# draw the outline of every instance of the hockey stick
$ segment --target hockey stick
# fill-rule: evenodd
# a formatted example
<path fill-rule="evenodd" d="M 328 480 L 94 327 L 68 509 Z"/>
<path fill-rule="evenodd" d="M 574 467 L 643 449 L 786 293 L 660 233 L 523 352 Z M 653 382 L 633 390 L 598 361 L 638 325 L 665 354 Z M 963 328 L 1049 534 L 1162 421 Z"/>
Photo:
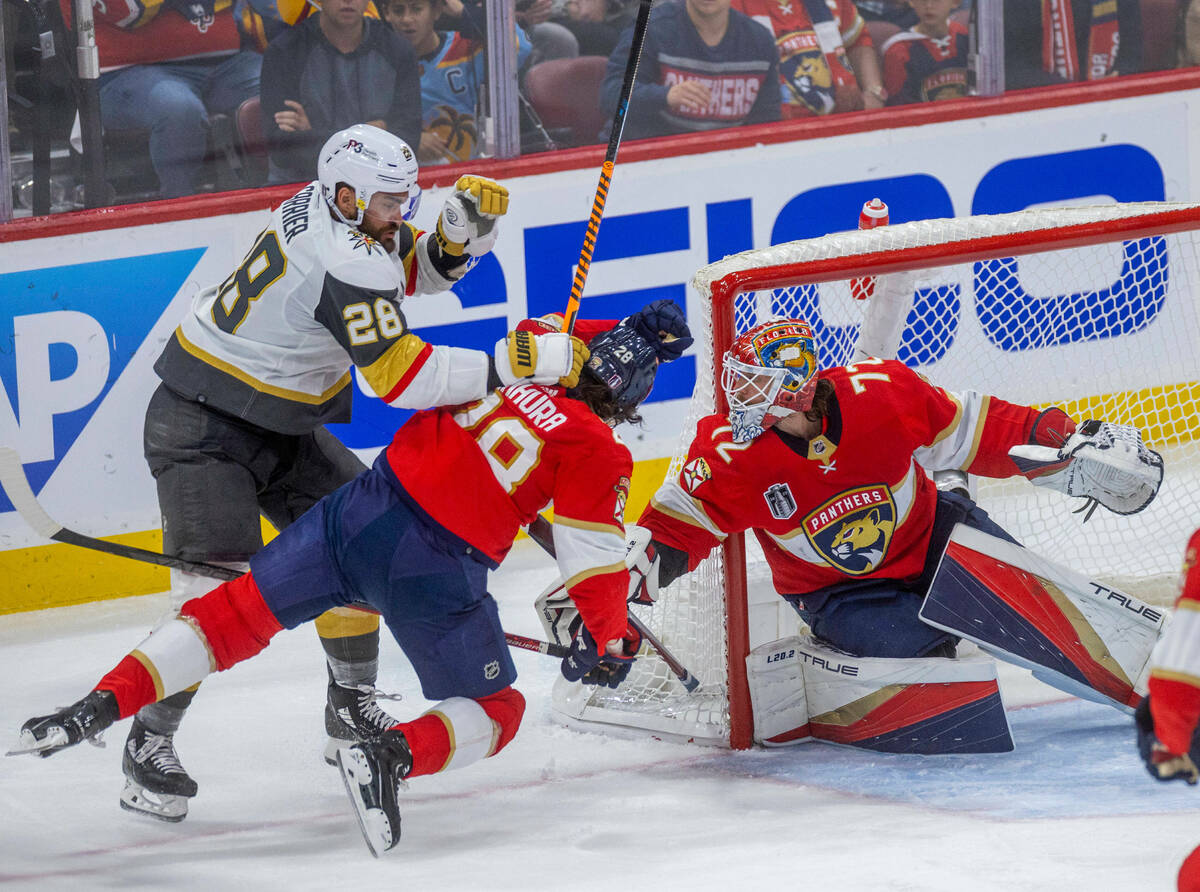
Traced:
<path fill-rule="evenodd" d="M 82 534 L 66 528 L 51 517 L 37 500 L 28 481 L 19 455 L 10 447 L 0 447 L 0 483 L 18 513 L 32 529 L 48 539 L 121 557 L 184 571 L 228 582 L 244 574 L 235 570 L 210 563 L 191 561 L 140 548 L 110 542 Z M 511 646 L 559 658 L 567 656 L 571 650 L 566 646 L 505 632 L 506 642 Z M 361 609 L 374 611 L 364 605 L 356 605 Z"/>
<path fill-rule="evenodd" d="M 573 332 L 601 221 L 613 173 L 639 63 L 653 0 L 641 0 L 637 17 L 633 28 L 630 54 L 627 63 L 605 155 L 565 314 L 564 331 L 569 333 Z"/>
<path fill-rule="evenodd" d="M 700 686 L 700 682 L 679 660 L 675 658 L 665 646 L 631 610 L 628 613 L 629 623 L 658 654 L 688 692 L 692 692 Z M 556 549 L 553 541 L 552 524 L 540 514 L 527 528 L 527 532 L 531 539 L 552 557 L 556 557 Z"/>
<path fill-rule="evenodd" d="M 37 500 L 28 481 L 19 455 L 10 447 L 0 447 L 0 483 L 18 513 L 34 531 L 49 539 L 122 557 L 229 581 L 238 578 L 241 573 L 225 567 L 199 562 L 194 562 L 131 546 L 115 543 L 84 535 L 66 528 L 51 517 Z"/>

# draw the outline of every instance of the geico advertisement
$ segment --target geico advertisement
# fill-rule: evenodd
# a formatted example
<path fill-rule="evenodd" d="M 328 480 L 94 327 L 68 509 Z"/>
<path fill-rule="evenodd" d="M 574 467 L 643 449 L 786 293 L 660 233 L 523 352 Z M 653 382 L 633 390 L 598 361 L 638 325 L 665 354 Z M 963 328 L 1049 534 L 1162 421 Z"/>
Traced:
<path fill-rule="evenodd" d="M 890 205 L 892 222 L 1002 212 L 1062 203 L 1193 199 L 1188 155 L 1189 105 L 1171 94 L 1111 102 L 618 165 L 591 267 L 581 314 L 615 319 L 656 298 L 673 297 L 698 319 L 697 299 L 687 284 L 698 267 L 736 251 L 853 228 L 863 201 L 878 195 Z M 143 410 L 157 382 L 151 366 L 197 289 L 222 280 L 235 268 L 266 219 L 266 211 L 0 245 L 0 359 L 0 442 L 18 449 L 34 489 L 55 519 L 92 536 L 150 529 L 158 524 L 154 487 L 141 453 Z M 427 341 L 490 349 L 518 319 L 561 310 L 566 303 L 595 189 L 597 170 L 579 169 L 510 180 L 511 202 L 496 249 L 448 294 L 408 298 L 402 307 L 411 324 Z M 660 371 L 644 429 L 627 437 L 638 459 L 670 454 L 694 384 L 696 356 L 690 355 Z M 385 444 L 406 415 L 365 394 L 358 378 L 353 423 L 333 428 L 352 449 L 373 450 Z M 0 549 L 40 544 L 0 495 Z M 415 222 L 431 229 L 446 192 L 431 189 Z M 952 313 L 967 316 L 974 298 L 969 280 L 958 285 Z M 854 326 L 854 319 L 824 319 L 819 299 L 807 308 L 817 324 Z M 966 325 L 947 355 L 929 359 L 948 360 L 971 339 Z M 1013 363 L 1024 362 L 1018 345 L 1006 354 Z"/>

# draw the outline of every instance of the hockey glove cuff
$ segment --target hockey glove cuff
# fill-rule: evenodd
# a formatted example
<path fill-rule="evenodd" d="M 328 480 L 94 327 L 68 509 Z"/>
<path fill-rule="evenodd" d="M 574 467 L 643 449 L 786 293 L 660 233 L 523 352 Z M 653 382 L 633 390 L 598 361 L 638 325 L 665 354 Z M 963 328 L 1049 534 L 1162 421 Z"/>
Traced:
<path fill-rule="evenodd" d="M 1171 753 L 1155 736 L 1153 717 L 1150 710 L 1150 699 L 1148 695 L 1142 699 L 1135 711 L 1138 750 L 1149 774 L 1155 779 L 1161 781 L 1182 780 L 1191 785 L 1196 785 L 1200 777 L 1196 764 L 1188 753 L 1180 754 Z"/>
<path fill-rule="evenodd" d="M 515 331 L 496 343 L 494 354 L 495 370 L 502 384 L 507 385 L 524 379 L 542 385 L 559 384 L 567 388 L 576 386 L 584 364 L 590 354 L 586 345 L 579 339 L 564 333 L 552 333 L 536 335 L 528 331 Z"/>

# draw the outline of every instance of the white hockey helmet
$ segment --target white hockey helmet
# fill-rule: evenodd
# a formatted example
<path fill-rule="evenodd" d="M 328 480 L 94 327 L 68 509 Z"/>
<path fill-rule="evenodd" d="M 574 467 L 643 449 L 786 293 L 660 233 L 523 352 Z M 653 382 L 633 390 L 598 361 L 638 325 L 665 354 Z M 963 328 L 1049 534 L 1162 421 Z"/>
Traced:
<path fill-rule="evenodd" d="M 408 202 L 402 216 L 406 220 L 412 219 L 419 206 L 421 191 L 417 183 L 419 168 L 416 155 L 406 142 L 389 132 L 368 124 L 357 124 L 336 133 L 326 141 L 319 154 L 317 172 L 323 197 L 335 215 L 349 225 L 361 224 L 371 199 L 376 192 L 409 194 Z M 338 183 L 344 183 L 355 190 L 357 217 L 350 219 L 343 215 L 336 205 Z"/>

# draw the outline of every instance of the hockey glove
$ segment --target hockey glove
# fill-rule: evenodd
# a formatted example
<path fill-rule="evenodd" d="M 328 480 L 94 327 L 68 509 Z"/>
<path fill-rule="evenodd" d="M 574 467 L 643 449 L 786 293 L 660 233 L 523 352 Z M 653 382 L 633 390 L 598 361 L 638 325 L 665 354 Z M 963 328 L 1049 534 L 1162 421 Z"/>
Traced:
<path fill-rule="evenodd" d="M 535 609 L 549 640 L 560 645 L 569 645 L 580 621 L 578 611 L 562 581 L 556 581 L 535 600 Z"/>
<path fill-rule="evenodd" d="M 681 308 L 671 299 L 661 299 L 647 305 L 627 318 L 626 323 L 632 327 L 648 342 L 653 345 L 658 359 L 664 362 L 678 359 L 682 354 L 694 341 Z"/>
<path fill-rule="evenodd" d="M 1184 780 L 1190 785 L 1196 785 L 1200 777 L 1196 763 L 1189 753 L 1173 754 L 1156 738 L 1153 717 L 1150 711 L 1150 697 L 1143 698 L 1135 710 L 1138 750 L 1149 774 L 1158 781 Z M 1193 753 L 1197 748 L 1197 741 L 1194 735 L 1192 746 Z"/>
<path fill-rule="evenodd" d="M 641 643 L 641 635 L 628 624 L 624 638 L 609 642 L 603 653 L 600 652 L 594 639 L 585 626 L 581 624 L 578 633 L 572 642 L 571 651 L 562 661 L 561 670 L 564 677 L 570 682 L 580 681 L 584 684 L 599 685 L 616 688 L 625 680 L 637 656 Z"/>
<path fill-rule="evenodd" d="M 1163 461 L 1161 455 L 1145 446 L 1137 429 L 1131 426 L 1091 420 L 1083 422 L 1058 450 L 1050 446 L 1026 445 L 1013 447 L 1008 451 L 1020 471 L 1036 485 L 1044 486 L 1103 505 L 1115 513 L 1125 515 L 1141 511 L 1154 499 L 1163 478 Z"/>
<path fill-rule="evenodd" d="M 478 258 L 492 250 L 498 234 L 497 219 L 508 211 L 508 191 L 502 185 L 478 176 L 464 175 L 456 182 L 454 193 L 446 200 L 437 225 L 436 238 L 444 253 L 459 257 L 464 253 Z"/>
<path fill-rule="evenodd" d="M 627 601 L 650 606 L 657 600 L 659 589 L 660 558 L 652 541 L 650 530 L 632 524 L 627 530 L 627 544 L 626 565 L 629 571 L 630 578 Z"/>
<path fill-rule="evenodd" d="M 574 387 L 578 382 L 581 371 L 590 354 L 586 345 L 579 339 L 565 333 L 552 333 L 536 335 L 528 331 L 513 331 L 495 344 L 494 361 L 496 374 L 504 386 L 523 380 L 528 380 L 536 384 L 559 384 L 567 388 Z"/>

